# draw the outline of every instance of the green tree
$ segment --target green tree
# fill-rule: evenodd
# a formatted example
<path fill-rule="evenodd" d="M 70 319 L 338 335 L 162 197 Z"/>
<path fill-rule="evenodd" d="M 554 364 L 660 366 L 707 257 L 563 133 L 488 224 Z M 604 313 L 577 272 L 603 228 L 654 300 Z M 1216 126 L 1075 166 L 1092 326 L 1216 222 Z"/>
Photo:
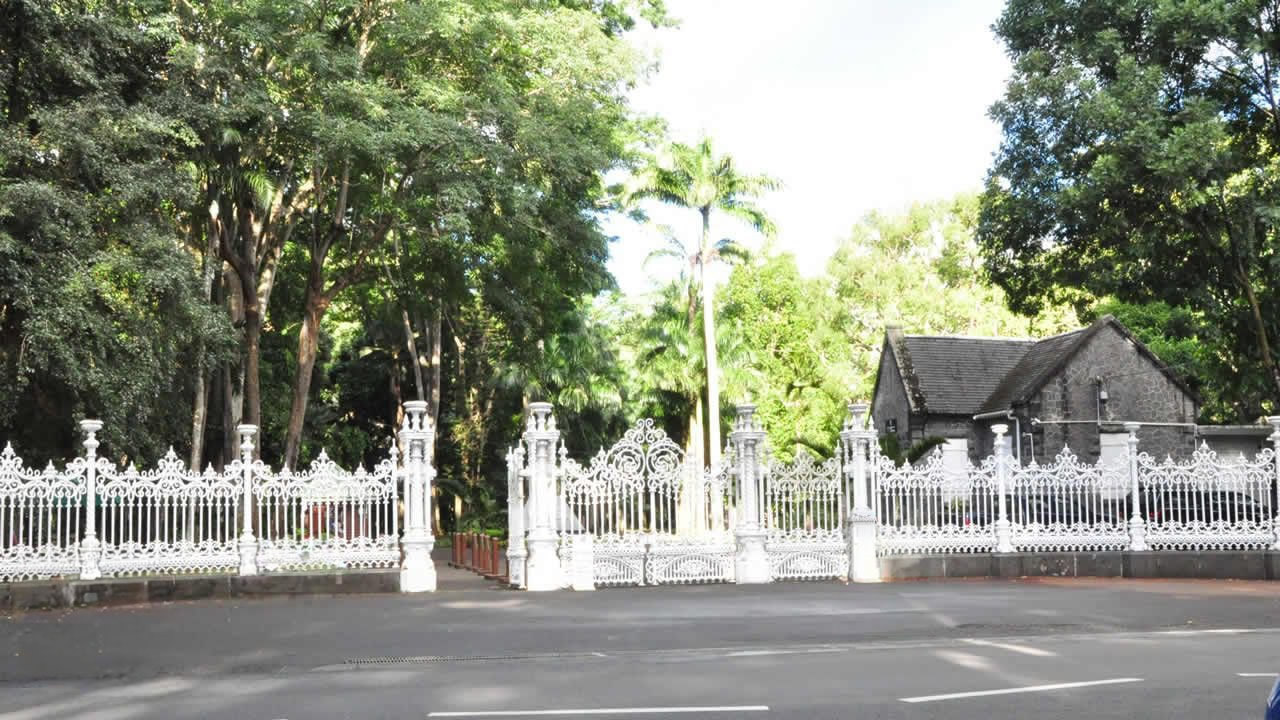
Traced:
<path fill-rule="evenodd" d="M 831 328 L 827 285 L 822 278 L 802 278 L 792 254 L 775 254 L 735 268 L 722 294 L 724 324 L 731 326 L 742 344 L 752 349 L 751 373 L 741 373 L 726 387 L 739 399 L 749 397 L 757 406 L 775 454 L 789 460 L 797 448 L 805 447 L 821 455 L 830 455 L 843 417 L 848 390 L 843 384 L 843 377 L 831 370 L 850 352 L 845 338 Z"/>
<path fill-rule="evenodd" d="M 1011 0 L 995 27 L 1015 65 L 1002 100 L 991 111 L 1005 133 L 984 191 L 979 235 L 992 278 L 1008 291 L 1015 310 L 1030 311 L 1061 298 L 1087 306 L 1090 293 L 1141 304 L 1156 300 L 1192 309 L 1223 329 L 1226 351 L 1245 377 L 1258 372 L 1272 385 L 1272 408 L 1280 388 L 1280 374 L 1275 357 L 1277 282 L 1280 272 L 1276 222 L 1280 221 L 1280 62 L 1280 14 L 1272 2 L 1109 0 L 1082 4 L 1062 1 Z"/>
<path fill-rule="evenodd" d="M 707 390 L 707 440 L 712 464 L 718 462 L 720 454 L 720 371 L 716 347 L 714 284 L 708 268 L 719 260 L 742 253 L 736 244 L 727 240 L 714 241 L 711 235 L 712 212 L 719 212 L 742 221 L 767 237 L 774 235 L 774 224 L 756 202 L 762 193 L 778 188 L 778 182 L 768 176 L 740 173 L 731 156 L 716 154 L 709 138 L 704 138 L 694 146 L 672 142 L 661 158 L 652 163 L 639 178 L 631 194 L 633 200 L 653 199 L 677 207 L 695 210 L 701 219 L 699 241 L 688 255 L 700 285 L 705 353 L 705 379 Z"/>
<path fill-rule="evenodd" d="M 700 465 L 705 458 L 704 411 L 702 396 L 705 382 L 703 340 L 690 316 L 692 300 L 689 285 L 676 281 L 662 287 L 651 309 L 632 320 L 632 331 L 626 340 L 635 358 L 635 370 L 641 391 L 651 409 L 662 409 L 654 414 L 687 418 L 683 429 L 686 451 Z"/>
<path fill-rule="evenodd" d="M 104 419 L 104 456 L 157 458 L 168 443 L 185 444 L 169 430 L 183 426 L 191 376 L 201 371 L 196 344 L 221 353 L 230 330 L 200 296 L 199 276 L 176 217 L 195 197 L 193 179 L 182 162 L 192 139 L 188 126 L 168 113 L 163 76 L 172 42 L 162 7 L 146 2 L 103 2 L 91 8 L 79 2 L 0 2 L 0 256 L 0 414 L 0 433 L 35 461 L 79 452 L 74 420 L 88 416 Z"/>
<path fill-rule="evenodd" d="M 974 195 L 962 195 L 950 200 L 915 204 L 898 216 L 872 212 L 856 224 L 849 238 L 841 242 L 828 265 L 831 301 L 820 306 L 830 309 L 829 325 L 843 337 L 851 352 L 833 358 L 833 369 L 854 397 L 870 398 L 886 326 L 895 324 L 912 333 L 1026 337 L 1049 335 L 1077 327 L 1075 314 L 1063 306 L 1047 306 L 1037 316 L 1025 317 L 1008 310 L 1005 292 L 986 283 L 980 270 L 981 260 L 974 237 L 977 201 Z"/>

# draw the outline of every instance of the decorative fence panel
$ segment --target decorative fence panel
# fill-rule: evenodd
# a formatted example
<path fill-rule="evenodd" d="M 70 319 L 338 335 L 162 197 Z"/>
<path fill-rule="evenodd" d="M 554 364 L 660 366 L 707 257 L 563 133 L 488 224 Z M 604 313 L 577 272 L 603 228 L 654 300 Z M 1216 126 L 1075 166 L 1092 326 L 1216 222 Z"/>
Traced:
<path fill-rule="evenodd" d="M 202 473 L 188 469 L 172 450 L 152 469 L 122 468 L 96 454 L 100 421 L 82 421 L 86 454 L 58 470 L 51 464 L 43 472 L 26 467 L 10 445 L 0 455 L 0 583 L 74 575 L 84 579 L 130 575 L 229 572 L 252 575 L 262 572 L 335 568 L 402 568 L 402 590 L 411 591 L 435 589 L 429 527 L 432 469 L 424 452 L 433 431 L 425 415 L 426 403 L 408 403 L 399 444 L 412 452 L 402 456 L 393 444 L 388 458 L 369 471 L 359 467 L 353 472 L 341 469 L 322 452 L 306 472 L 274 471 L 253 458 L 256 426 L 239 426 L 241 456 L 219 472 L 210 467 Z M 401 534 L 401 499 L 406 520 Z"/>
<path fill-rule="evenodd" d="M 103 575 L 112 576 L 159 573 L 231 572 L 239 566 L 238 538 L 241 525 L 239 479 L 237 475 L 217 473 L 211 467 L 203 474 L 189 470 L 171 449 L 153 471 L 139 472 L 133 465 L 122 471 L 106 458 L 98 458 L 96 468 L 98 495 L 95 503 L 96 525 L 101 541 L 100 569 Z"/>
<path fill-rule="evenodd" d="M 840 458 L 833 458 L 820 462 L 806 451 L 800 450 L 792 463 L 783 463 L 771 458 L 767 461 L 763 487 L 763 517 L 767 535 L 766 544 L 771 578 L 776 579 L 819 579 L 847 576 L 849 559 L 845 534 L 846 494 Z"/>
<path fill-rule="evenodd" d="M 962 552 L 1149 550 L 1280 549 L 1280 469 L 1274 449 L 1264 449 L 1253 458 L 1220 458 L 1204 444 L 1188 460 L 1157 460 L 1137 451 L 1137 423 L 1128 423 L 1128 449 L 1118 462 L 1086 464 L 1066 449 L 1052 463 L 1020 465 L 1010 456 L 1004 426 L 996 426 L 996 454 L 961 473 L 947 472 L 938 452 L 917 466 L 898 466 L 881 456 L 873 464 L 873 490 L 877 520 L 878 555 Z M 1280 443 L 1280 418 L 1271 418 L 1273 443 Z"/>
<path fill-rule="evenodd" d="M 27 468 L 7 443 L 0 458 L 0 582 L 28 580 L 73 573 L 79 569 L 79 544 L 83 529 L 86 462 L 80 457 L 60 472 L 50 463 L 42 472 Z"/>
<path fill-rule="evenodd" d="M 378 464 L 371 473 L 360 467 L 354 472 L 342 470 L 322 451 L 308 471 L 295 474 L 285 471 L 275 474 L 256 462 L 253 474 L 253 490 L 256 509 L 256 525 L 259 538 L 258 563 L 266 571 L 306 569 L 329 567 L 360 568 L 395 567 L 400 560 L 397 508 L 397 466 L 394 448 L 391 457 Z"/>
<path fill-rule="evenodd" d="M 1018 550 L 1058 551 L 1117 550 L 1126 548 L 1130 542 L 1128 526 L 1130 483 L 1127 462 L 1084 464 L 1068 449 L 1064 449 L 1052 463 L 1043 466 L 1033 462 L 1024 466 L 1010 462 L 1009 509 L 1013 547 Z"/>
<path fill-rule="evenodd" d="M 995 458 L 989 458 L 978 466 L 969 465 L 959 473 L 945 468 L 940 453 L 934 453 L 918 466 L 907 464 L 897 466 L 892 459 L 875 452 L 872 465 L 874 506 L 877 523 L 877 552 L 881 555 L 919 553 L 990 552 L 996 548 L 995 525 L 998 501 Z"/>
<path fill-rule="evenodd" d="M 1280 545 L 1277 536 L 1280 526 L 1276 505 L 1277 469 L 1275 451 L 1267 448 L 1250 460 L 1241 455 L 1234 458 L 1221 458 L 1205 445 L 1195 451 L 1190 461 L 1180 462 L 1167 458 L 1159 463 L 1143 452 L 1137 459 L 1141 509 L 1146 519 L 1146 542 L 1153 549 L 1195 550 L 1252 549 Z"/>

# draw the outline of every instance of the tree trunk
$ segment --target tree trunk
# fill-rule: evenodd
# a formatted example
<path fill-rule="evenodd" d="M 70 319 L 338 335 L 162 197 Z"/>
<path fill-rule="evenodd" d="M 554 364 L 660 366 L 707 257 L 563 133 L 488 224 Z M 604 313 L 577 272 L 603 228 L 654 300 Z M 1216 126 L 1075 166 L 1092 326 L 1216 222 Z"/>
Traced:
<path fill-rule="evenodd" d="M 239 421 L 239 417 L 235 410 L 235 402 L 231 363 L 227 362 L 221 367 L 222 413 L 223 435 L 223 449 L 222 462 L 223 466 L 233 461 L 237 456 L 237 441 L 235 428 Z"/>
<path fill-rule="evenodd" d="M 1237 261 L 1237 275 L 1250 306 L 1253 323 L 1258 334 L 1260 352 L 1263 363 L 1277 392 L 1280 393 L 1280 370 L 1277 366 L 1271 351 L 1268 335 L 1262 311 L 1251 281 L 1241 264 Z"/>
<path fill-rule="evenodd" d="M 304 318 L 299 333 L 297 364 L 290 415 L 286 433 L 284 457 L 284 466 L 290 470 L 294 469 L 299 453 L 311 382 L 318 353 L 318 344 L 321 320 L 330 303 L 330 299 L 323 289 L 323 275 L 313 266 L 304 301 Z"/>
<path fill-rule="evenodd" d="M 715 335 L 713 280 L 707 263 L 710 252 L 709 208 L 703 208 L 702 213 L 703 226 L 702 237 L 702 246 L 700 250 L 702 283 L 703 325 L 706 361 L 708 449 L 708 459 L 712 465 L 719 463 L 721 452 L 721 441 L 718 358 Z"/>
<path fill-rule="evenodd" d="M 200 340 L 196 348 L 197 363 L 194 392 L 194 406 L 192 416 L 192 427 L 190 460 L 188 466 L 193 470 L 199 470 L 203 462 L 205 428 L 207 423 L 207 414 L 209 395 L 209 391 L 206 371 L 203 367 L 203 360 L 205 353 L 204 341 Z"/>
<path fill-rule="evenodd" d="M 459 307 L 459 321 L 451 324 L 451 332 L 454 342 L 457 355 L 457 369 L 455 407 L 455 411 L 459 416 L 459 423 L 466 422 L 460 418 L 468 406 L 466 360 L 467 342 L 462 336 L 460 325 L 463 312 Z M 463 474 L 462 485 L 466 484 L 467 452 L 467 444 L 466 433 L 462 433 L 458 438 L 459 463 Z M 454 526 L 455 531 L 460 529 L 464 510 L 463 502 L 460 495 L 455 494 L 453 500 Z"/>
<path fill-rule="evenodd" d="M 442 354 L 442 308 L 436 307 L 431 332 L 431 350 L 430 361 L 432 377 L 428 411 L 431 417 L 434 426 L 436 426 L 439 416 L 441 396 Z"/>
<path fill-rule="evenodd" d="M 413 367 L 417 401 L 426 401 L 426 396 L 422 368 L 416 342 L 414 329 L 407 309 L 402 308 L 402 321 L 406 339 L 406 344 Z"/>
<path fill-rule="evenodd" d="M 261 428 L 260 358 L 260 347 L 262 323 L 256 292 L 250 289 L 251 304 L 247 300 L 244 311 L 245 317 L 245 357 L 243 391 L 244 410 L 242 414 L 243 422 Z M 261 442 L 259 441 L 256 446 L 260 450 Z"/>
<path fill-rule="evenodd" d="M 204 368 L 206 349 L 203 337 L 198 342 L 196 350 L 196 360 L 197 364 L 194 393 L 191 450 L 189 467 L 197 471 L 203 463 L 205 432 L 207 423 L 209 396 L 209 382 L 212 370 Z M 222 263 L 218 251 L 217 227 L 210 225 L 207 229 L 206 245 L 202 264 L 202 297 L 207 302 L 213 302 L 213 287 L 218 268 Z"/>
<path fill-rule="evenodd" d="M 700 393 L 694 403 L 694 408 L 690 422 L 687 456 L 694 460 L 697 467 L 701 468 L 705 466 L 703 425 L 704 427 L 703 404 Z"/>
<path fill-rule="evenodd" d="M 438 306 L 435 311 L 430 332 L 430 359 L 431 381 L 428 402 L 428 415 L 436 431 L 426 449 L 428 458 L 435 463 L 435 439 L 440 430 L 438 425 L 441 395 L 442 357 L 442 308 Z M 432 510 L 433 532 L 438 535 L 443 534 L 439 497 L 439 485 L 432 482 L 432 493 L 433 497 Z"/>

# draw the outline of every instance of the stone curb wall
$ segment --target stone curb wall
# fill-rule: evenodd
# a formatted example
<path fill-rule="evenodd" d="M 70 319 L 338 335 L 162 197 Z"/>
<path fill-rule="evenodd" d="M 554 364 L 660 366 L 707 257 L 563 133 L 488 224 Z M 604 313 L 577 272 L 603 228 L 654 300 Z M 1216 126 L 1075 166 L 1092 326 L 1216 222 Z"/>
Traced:
<path fill-rule="evenodd" d="M 396 569 L 381 570 L 355 570 L 321 573 L 295 573 L 252 576 L 221 575 L 123 578 L 90 581 L 74 580 L 51 580 L 0 584 L 0 613 L 19 611 L 121 605 L 186 600 L 311 594 L 324 595 L 382 593 L 400 592 L 400 571 Z"/>
<path fill-rule="evenodd" d="M 1280 551 L 1207 551 L 1139 552 L 1115 551 L 1111 552 L 1035 552 L 1000 554 L 949 554 L 889 556 L 878 558 L 882 580 L 896 580 L 943 578 L 1090 577 L 1204 579 L 1280 580 Z"/>

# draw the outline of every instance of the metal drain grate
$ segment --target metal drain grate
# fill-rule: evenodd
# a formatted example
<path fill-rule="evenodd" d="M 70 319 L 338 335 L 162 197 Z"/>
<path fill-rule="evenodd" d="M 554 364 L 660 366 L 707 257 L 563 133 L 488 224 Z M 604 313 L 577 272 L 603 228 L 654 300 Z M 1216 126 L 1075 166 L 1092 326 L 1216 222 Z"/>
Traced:
<path fill-rule="evenodd" d="M 343 664 L 349 666 L 376 665 L 421 664 L 459 662 L 481 662 L 502 661 L 596 657 L 604 657 L 603 653 L 583 652 L 581 653 L 562 653 L 465 656 L 388 656 L 364 658 L 352 658 L 344 660 Z"/>

